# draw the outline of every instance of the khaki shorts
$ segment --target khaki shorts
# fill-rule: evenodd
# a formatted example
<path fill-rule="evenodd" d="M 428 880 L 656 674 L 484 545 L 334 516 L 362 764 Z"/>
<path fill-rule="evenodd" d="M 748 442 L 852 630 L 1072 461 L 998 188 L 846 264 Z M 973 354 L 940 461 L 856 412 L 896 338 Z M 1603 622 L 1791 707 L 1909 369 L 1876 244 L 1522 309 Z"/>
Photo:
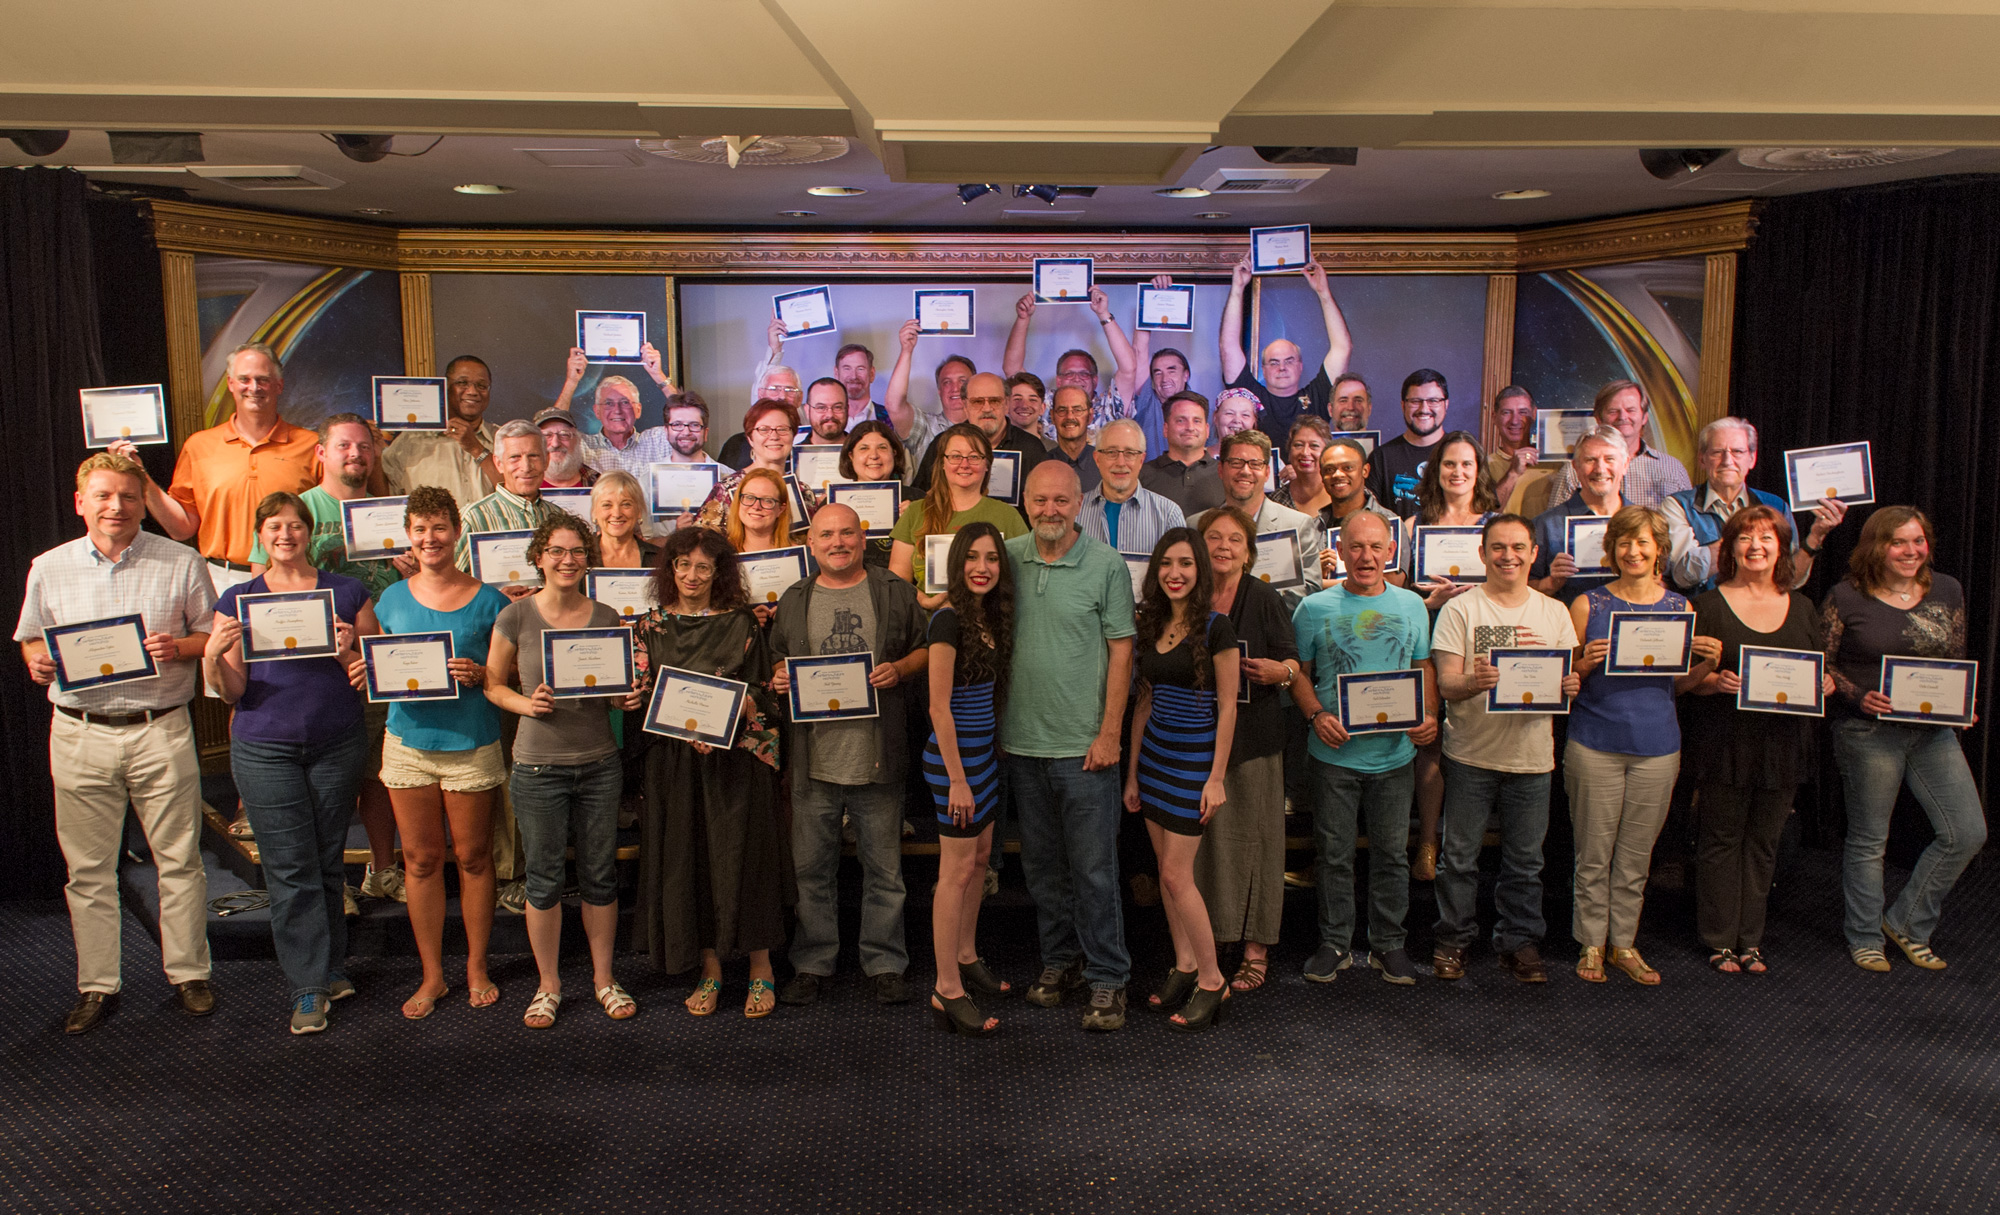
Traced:
<path fill-rule="evenodd" d="M 507 775 L 500 742 L 496 742 L 468 751 L 429 751 L 407 747 L 394 733 L 385 733 L 380 780 L 389 789 L 414 789 L 436 784 L 448 792 L 469 793 L 493 789 L 503 784 Z"/>

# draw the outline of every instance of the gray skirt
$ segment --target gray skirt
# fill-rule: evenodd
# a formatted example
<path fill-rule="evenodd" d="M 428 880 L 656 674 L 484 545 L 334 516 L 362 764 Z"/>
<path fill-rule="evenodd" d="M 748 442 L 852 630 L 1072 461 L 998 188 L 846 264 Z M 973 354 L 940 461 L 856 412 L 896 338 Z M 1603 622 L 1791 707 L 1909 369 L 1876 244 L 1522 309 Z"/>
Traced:
<path fill-rule="evenodd" d="M 1283 904 L 1283 875 L 1285 846 L 1283 755 L 1272 755 L 1231 764 L 1225 774 L 1225 803 L 1212 815 L 1193 863 L 1196 884 L 1206 904 L 1216 942 L 1229 943 L 1245 939 L 1266 945 L 1278 943 Z"/>

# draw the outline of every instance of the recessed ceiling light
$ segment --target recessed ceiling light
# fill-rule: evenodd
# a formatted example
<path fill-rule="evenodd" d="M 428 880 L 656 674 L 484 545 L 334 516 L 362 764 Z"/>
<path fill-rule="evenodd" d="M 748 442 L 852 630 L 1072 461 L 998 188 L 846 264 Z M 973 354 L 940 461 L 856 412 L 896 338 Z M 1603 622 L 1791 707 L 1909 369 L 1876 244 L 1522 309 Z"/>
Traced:
<path fill-rule="evenodd" d="M 814 196 L 827 197 L 847 197 L 861 195 L 867 193 L 866 189 L 848 186 L 816 186 L 808 189 L 807 193 Z"/>
<path fill-rule="evenodd" d="M 452 188 L 455 192 L 473 195 L 501 195 L 515 192 L 515 187 L 488 183 L 457 184 Z"/>
<path fill-rule="evenodd" d="M 817 212 L 809 210 L 788 210 L 778 212 L 777 215 L 781 217 L 792 218 L 803 218 L 816 216 Z"/>
<path fill-rule="evenodd" d="M 355 213 L 364 215 L 375 216 L 389 215 L 394 213 L 392 209 L 386 208 L 355 208 Z"/>
<path fill-rule="evenodd" d="M 1198 187 L 1180 187 L 1178 188 L 1165 188 L 1154 190 L 1155 194 L 1162 197 L 1194 199 L 1210 196 L 1211 191 Z"/>
<path fill-rule="evenodd" d="M 1492 195 L 1493 199 L 1505 201 L 1516 201 L 1537 199 L 1549 197 L 1552 192 L 1544 189 L 1518 189 L 1498 192 Z"/>
<path fill-rule="evenodd" d="M 1230 218 L 1230 213 L 1218 211 L 1197 213 L 1194 218 L 1210 220 L 1215 220 Z"/>

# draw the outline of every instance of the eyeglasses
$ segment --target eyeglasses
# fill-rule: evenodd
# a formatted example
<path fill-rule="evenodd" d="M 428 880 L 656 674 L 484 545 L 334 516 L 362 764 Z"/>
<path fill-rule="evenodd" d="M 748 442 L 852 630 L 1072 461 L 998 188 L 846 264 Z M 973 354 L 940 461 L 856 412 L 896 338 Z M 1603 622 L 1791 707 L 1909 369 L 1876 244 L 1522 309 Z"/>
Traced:
<path fill-rule="evenodd" d="M 802 396 L 803 389 L 795 386 L 766 386 L 761 394 L 766 397 L 797 397 Z"/>
<path fill-rule="evenodd" d="M 987 463 L 988 457 L 975 453 L 946 453 L 939 458 L 944 462 L 955 467 L 963 467 Z"/>
<path fill-rule="evenodd" d="M 1097 448 L 1097 454 L 1110 460 L 1142 459 L 1146 453 L 1142 450 L 1122 448 Z"/>
<path fill-rule="evenodd" d="M 768 439 L 783 438 L 789 438 L 793 432 L 790 428 L 784 428 L 764 427 L 760 426 L 750 431 L 751 437 Z"/>
<path fill-rule="evenodd" d="M 715 572 L 714 566 L 706 563 L 697 564 L 684 559 L 674 561 L 672 568 L 676 574 L 685 574 L 700 577 L 712 577 Z"/>
<path fill-rule="evenodd" d="M 666 429 L 670 432 L 690 433 L 699 432 L 706 428 L 704 423 L 696 422 L 672 423 L 666 423 Z"/>
<path fill-rule="evenodd" d="M 746 494 L 740 497 L 740 503 L 745 506 L 754 506 L 768 510 L 775 510 L 783 505 L 783 499 Z"/>
<path fill-rule="evenodd" d="M 1233 471 L 1237 471 L 1267 468 L 1268 460 L 1231 457 L 1219 461 L 1223 466 Z"/>
<path fill-rule="evenodd" d="M 543 550 L 543 556 L 553 557 L 559 564 L 566 560 L 580 562 L 587 561 L 589 556 L 588 550 L 583 548 L 570 548 L 548 547 Z"/>
<path fill-rule="evenodd" d="M 1447 402 L 1449 398 L 1441 397 L 1406 397 L 1402 398 L 1404 405 L 1439 405 Z"/>

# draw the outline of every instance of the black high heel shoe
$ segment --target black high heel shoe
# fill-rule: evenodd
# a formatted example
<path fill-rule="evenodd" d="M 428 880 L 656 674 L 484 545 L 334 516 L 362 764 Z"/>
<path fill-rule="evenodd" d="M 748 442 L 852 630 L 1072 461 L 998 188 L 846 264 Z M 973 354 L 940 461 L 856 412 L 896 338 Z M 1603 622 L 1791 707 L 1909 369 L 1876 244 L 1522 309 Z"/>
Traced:
<path fill-rule="evenodd" d="M 995 976 L 981 958 L 972 962 L 958 964 L 962 984 L 970 991 L 981 997 L 1003 998 L 1012 992 L 1011 985 Z"/>
<path fill-rule="evenodd" d="M 1197 986 L 1198 972 L 1182 971 L 1173 966 L 1168 972 L 1166 979 L 1156 993 L 1148 999 L 1151 1009 L 1171 1014 L 1186 1004 Z"/>
<path fill-rule="evenodd" d="M 998 1025 L 986 1026 L 986 1020 L 970 996 L 946 998 L 933 989 L 931 1009 L 934 1021 L 939 1029 L 968 1037 L 985 1037 L 997 1032 Z"/>
<path fill-rule="evenodd" d="M 1202 1032 L 1221 1022 L 1228 1009 L 1230 994 L 1227 982 L 1215 990 L 1197 987 L 1181 1010 L 1183 1021 L 1168 1020 L 1168 1027 L 1179 1032 Z"/>

